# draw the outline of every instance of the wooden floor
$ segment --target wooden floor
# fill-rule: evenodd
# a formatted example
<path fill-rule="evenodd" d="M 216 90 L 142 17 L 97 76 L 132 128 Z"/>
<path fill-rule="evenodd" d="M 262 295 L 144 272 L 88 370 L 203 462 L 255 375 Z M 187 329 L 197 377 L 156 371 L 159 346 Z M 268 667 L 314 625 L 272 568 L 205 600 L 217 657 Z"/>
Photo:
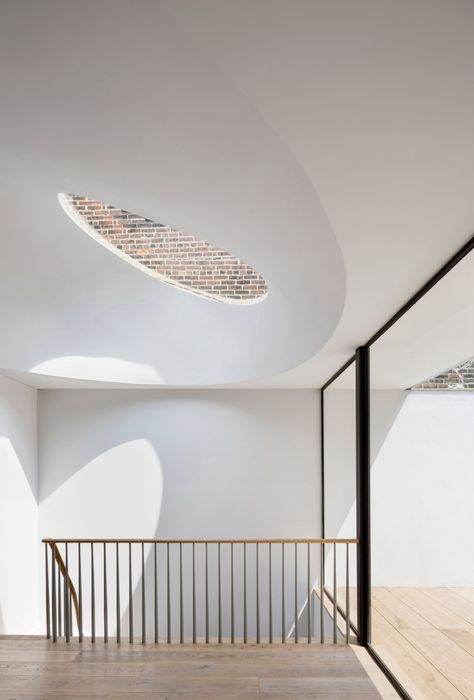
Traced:
<path fill-rule="evenodd" d="M 116 644 L 65 642 L 54 643 L 34 638 L 0 638 L 0 699 L 5 700 L 35 699 L 39 700 L 85 698 L 155 700 L 202 699 L 223 700 L 233 699 L 320 700 L 395 700 L 396 695 L 364 649 L 355 646 L 307 644 L 243 645 L 167 645 Z"/>
<path fill-rule="evenodd" d="M 474 588 L 372 588 L 372 645 L 402 684 L 414 700 L 474 700 Z M 352 591 L 351 617 L 354 621 L 355 603 L 355 591 Z"/>

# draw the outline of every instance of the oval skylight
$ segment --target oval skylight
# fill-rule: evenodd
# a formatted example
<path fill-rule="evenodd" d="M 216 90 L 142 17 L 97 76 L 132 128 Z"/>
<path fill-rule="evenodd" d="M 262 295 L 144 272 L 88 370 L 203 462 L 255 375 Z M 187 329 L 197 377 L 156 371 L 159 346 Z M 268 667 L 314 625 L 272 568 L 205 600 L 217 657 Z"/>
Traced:
<path fill-rule="evenodd" d="M 101 244 L 143 271 L 167 283 L 204 297 L 232 304 L 253 304 L 262 300 L 268 292 L 268 286 L 264 278 L 251 267 L 231 254 L 185 233 L 143 217 L 90 198 L 74 194 L 59 193 L 58 198 L 61 206 L 74 222 Z"/>

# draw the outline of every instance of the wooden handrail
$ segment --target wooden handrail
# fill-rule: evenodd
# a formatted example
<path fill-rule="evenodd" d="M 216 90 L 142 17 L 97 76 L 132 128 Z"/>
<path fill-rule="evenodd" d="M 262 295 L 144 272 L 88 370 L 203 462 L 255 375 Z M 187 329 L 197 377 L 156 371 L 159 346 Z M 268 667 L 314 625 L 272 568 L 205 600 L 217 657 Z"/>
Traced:
<path fill-rule="evenodd" d="M 66 570 L 66 567 L 59 550 L 56 545 L 63 542 L 57 540 L 43 539 L 43 543 L 49 544 L 54 554 L 54 557 L 59 566 L 60 571 L 65 578 L 67 577 L 67 586 L 70 591 L 76 615 L 76 622 L 79 629 L 79 606 L 77 593 L 75 587 L 69 574 Z"/>
<path fill-rule="evenodd" d="M 60 539 L 46 538 L 41 541 L 50 545 L 57 544 L 207 544 L 312 544 L 358 544 L 359 539 L 332 539 L 328 538 L 304 539 L 202 539 L 101 539 Z"/>

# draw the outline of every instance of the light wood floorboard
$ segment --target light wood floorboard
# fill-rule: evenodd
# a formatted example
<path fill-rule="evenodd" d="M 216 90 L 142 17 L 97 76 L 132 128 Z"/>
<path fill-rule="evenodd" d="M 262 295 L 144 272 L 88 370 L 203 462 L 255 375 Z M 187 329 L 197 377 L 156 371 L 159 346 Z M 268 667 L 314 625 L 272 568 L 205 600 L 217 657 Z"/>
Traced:
<path fill-rule="evenodd" d="M 107 645 L 100 641 L 93 645 L 88 640 L 81 644 L 76 641 L 67 644 L 62 640 L 56 644 L 42 639 L 0 639 L 0 700 L 97 698 L 104 700 L 134 700 L 188 700 L 225 700 L 271 700 L 395 700 L 396 695 L 364 649 L 343 645 L 321 644 L 229 645 L 147 645 L 123 643 L 119 646 L 111 642 Z"/>
<path fill-rule="evenodd" d="M 383 660 L 415 700 L 462 699 L 474 700 L 474 627 L 472 623 L 474 618 L 474 589 L 438 588 L 372 588 L 372 644 Z M 383 624 L 378 623 L 381 617 L 385 620 Z"/>

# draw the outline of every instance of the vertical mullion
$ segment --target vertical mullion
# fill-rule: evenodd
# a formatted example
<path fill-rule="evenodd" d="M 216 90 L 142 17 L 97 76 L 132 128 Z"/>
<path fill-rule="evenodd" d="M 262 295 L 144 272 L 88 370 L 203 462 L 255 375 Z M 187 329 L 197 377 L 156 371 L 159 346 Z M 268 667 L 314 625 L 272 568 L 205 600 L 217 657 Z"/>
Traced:
<path fill-rule="evenodd" d="M 357 621 L 358 641 L 361 646 L 367 646 L 370 642 L 370 578 L 371 574 L 370 551 L 370 367 L 369 346 L 363 346 L 356 349 L 356 493 L 357 543 Z"/>

